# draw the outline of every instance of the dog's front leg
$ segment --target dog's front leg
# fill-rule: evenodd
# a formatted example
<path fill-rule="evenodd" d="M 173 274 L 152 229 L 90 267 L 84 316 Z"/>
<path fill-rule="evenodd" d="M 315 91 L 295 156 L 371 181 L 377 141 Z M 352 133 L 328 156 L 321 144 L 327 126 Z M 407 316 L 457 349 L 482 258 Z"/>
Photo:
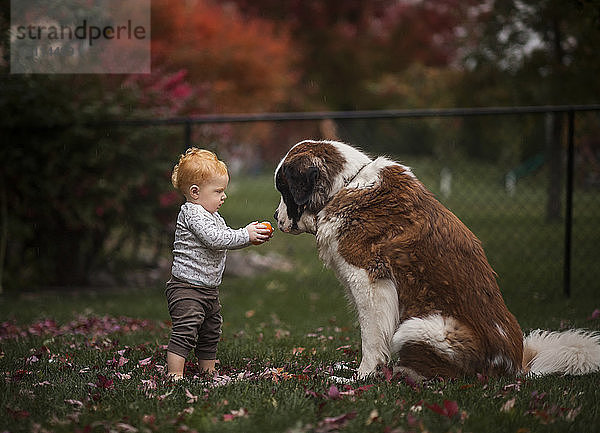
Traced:
<path fill-rule="evenodd" d="M 357 374 L 358 378 L 364 378 L 376 372 L 377 366 L 386 363 L 390 360 L 390 349 L 391 339 L 397 327 L 399 318 L 399 308 L 396 288 L 391 280 L 379 280 L 353 290 L 354 299 L 358 315 L 361 332 L 362 350 L 362 359 Z"/>
<path fill-rule="evenodd" d="M 358 378 L 363 379 L 370 375 L 375 373 L 378 365 L 387 363 L 389 356 L 389 351 L 388 346 L 382 337 L 382 333 L 373 316 L 368 317 L 359 318 L 361 332 L 362 354 L 361 362 L 357 372 Z"/>

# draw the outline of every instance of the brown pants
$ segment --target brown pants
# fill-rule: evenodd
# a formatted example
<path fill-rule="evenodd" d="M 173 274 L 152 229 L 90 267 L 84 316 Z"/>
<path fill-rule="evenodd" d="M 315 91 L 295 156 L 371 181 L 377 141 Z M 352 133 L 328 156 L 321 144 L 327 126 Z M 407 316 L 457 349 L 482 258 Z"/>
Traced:
<path fill-rule="evenodd" d="M 169 312 L 172 320 L 172 330 L 167 350 L 185 358 L 194 349 L 197 359 L 210 360 L 216 359 L 217 346 L 220 339 L 223 318 L 220 313 L 221 307 L 218 296 L 208 297 L 200 291 L 185 283 L 178 284 L 172 280 L 167 283 L 166 294 Z"/>

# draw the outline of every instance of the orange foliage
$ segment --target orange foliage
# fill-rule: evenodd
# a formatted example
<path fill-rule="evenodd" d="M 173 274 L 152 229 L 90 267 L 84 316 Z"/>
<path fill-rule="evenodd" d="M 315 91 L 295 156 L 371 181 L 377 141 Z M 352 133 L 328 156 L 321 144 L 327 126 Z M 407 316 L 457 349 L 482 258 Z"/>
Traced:
<path fill-rule="evenodd" d="M 187 79 L 194 85 L 209 85 L 211 91 L 210 112 L 243 112 L 276 110 L 288 101 L 297 79 L 294 72 L 295 50 L 287 33 L 275 29 L 271 23 L 258 18 L 246 18 L 239 14 L 234 5 L 225 6 L 209 0 L 153 0 L 152 5 L 152 42 L 153 66 L 173 71 L 184 69 L 188 72 Z"/>

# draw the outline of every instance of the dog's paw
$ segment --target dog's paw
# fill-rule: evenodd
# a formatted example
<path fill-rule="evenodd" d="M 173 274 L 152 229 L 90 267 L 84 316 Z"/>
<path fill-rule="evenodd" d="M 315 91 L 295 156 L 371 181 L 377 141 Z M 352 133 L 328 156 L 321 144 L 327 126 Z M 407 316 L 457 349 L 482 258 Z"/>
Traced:
<path fill-rule="evenodd" d="M 340 384 L 350 384 L 356 382 L 357 379 L 354 377 L 348 378 L 336 376 L 329 376 L 329 380 L 330 380 L 333 382 Z"/>
<path fill-rule="evenodd" d="M 357 371 L 356 374 L 357 379 L 362 380 L 367 379 L 375 375 L 376 373 L 376 368 L 372 368 L 368 366 L 363 366 L 361 363 L 361 365 Z"/>

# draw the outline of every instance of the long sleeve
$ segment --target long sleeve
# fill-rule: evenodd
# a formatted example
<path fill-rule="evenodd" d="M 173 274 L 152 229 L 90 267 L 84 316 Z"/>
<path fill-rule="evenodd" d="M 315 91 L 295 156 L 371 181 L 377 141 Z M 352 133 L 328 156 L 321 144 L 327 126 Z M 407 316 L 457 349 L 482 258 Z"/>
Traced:
<path fill-rule="evenodd" d="M 208 248 L 215 250 L 234 249 L 238 249 L 248 246 L 249 240 L 249 236 L 248 231 L 244 228 L 235 230 L 227 226 L 225 222 L 218 213 L 212 215 L 198 205 L 193 207 L 189 206 L 186 213 L 186 221 L 188 229 Z"/>
<path fill-rule="evenodd" d="M 249 234 L 245 228 L 235 230 L 228 227 L 222 217 L 217 213 L 211 214 L 201 206 L 186 202 L 182 207 L 178 216 L 173 247 L 173 259 L 172 274 L 177 278 L 189 283 L 203 287 L 212 288 L 219 286 L 221 282 L 225 264 L 227 250 L 242 248 L 250 245 Z"/>

